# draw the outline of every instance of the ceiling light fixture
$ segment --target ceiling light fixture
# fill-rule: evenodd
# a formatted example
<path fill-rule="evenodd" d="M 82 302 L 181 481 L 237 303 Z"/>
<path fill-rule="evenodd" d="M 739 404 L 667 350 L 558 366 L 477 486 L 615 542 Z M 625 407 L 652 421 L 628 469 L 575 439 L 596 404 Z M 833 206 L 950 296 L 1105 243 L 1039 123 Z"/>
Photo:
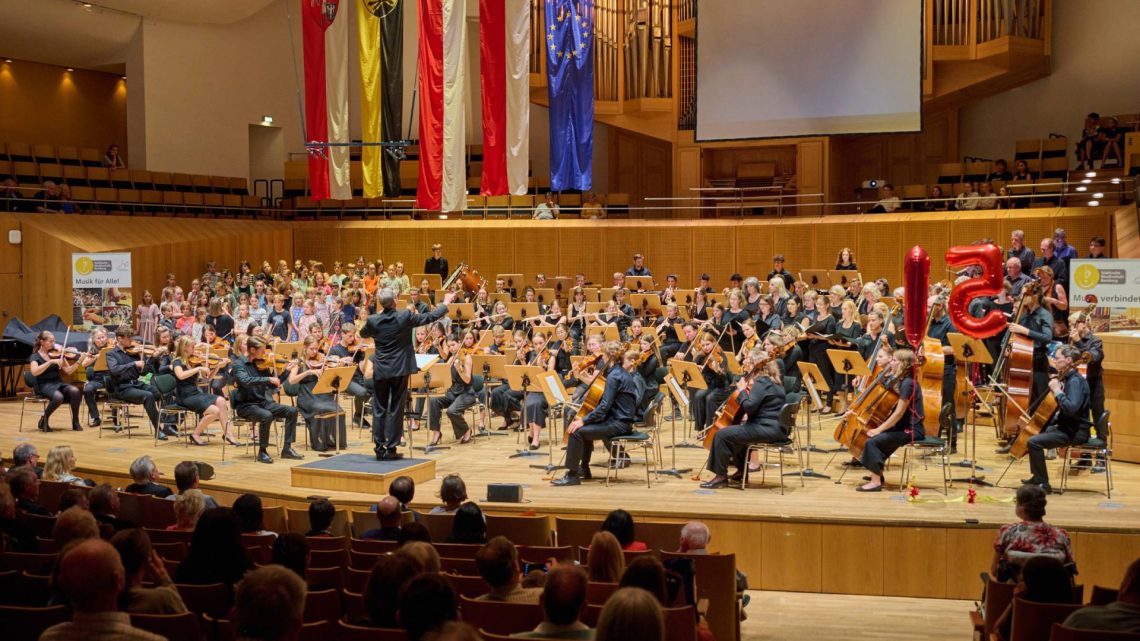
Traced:
<path fill-rule="evenodd" d="M 3 61 L 6 63 L 10 64 L 14 62 L 14 60 L 9 58 L 7 58 Z"/>
<path fill-rule="evenodd" d="M 1111 184 L 1118 185 L 1122 182 L 1120 178 L 1116 177 L 1118 178 L 1113 178 L 1110 180 Z"/>
<path fill-rule="evenodd" d="M 1099 205 L 1099 201 L 1095 200 L 1091 200 L 1088 202 L 1088 206 L 1095 207 Z"/>
<path fill-rule="evenodd" d="M 1089 171 L 1084 175 L 1088 178 L 1095 178 L 1098 174 L 1094 171 Z"/>
<path fill-rule="evenodd" d="M 1078 192 L 1085 192 L 1089 189 L 1087 188 L 1089 187 L 1081 185 L 1083 186 L 1079 186 L 1074 189 Z"/>
<path fill-rule="evenodd" d="M 69 67 L 65 69 L 68 72 L 72 72 L 76 71 L 73 69 L 75 68 Z"/>
<path fill-rule="evenodd" d="M 264 126 L 268 126 L 272 125 L 274 121 L 273 116 L 269 115 L 263 115 L 262 122 L 261 124 Z"/>
<path fill-rule="evenodd" d="M 1083 184 L 1091 184 L 1092 180 L 1088 178 L 1086 178 L 1080 181 Z"/>
<path fill-rule="evenodd" d="M 1093 198 L 1096 199 L 1100 199 L 1104 197 L 1104 193 L 1102 192 L 1098 192 L 1093 194 Z"/>

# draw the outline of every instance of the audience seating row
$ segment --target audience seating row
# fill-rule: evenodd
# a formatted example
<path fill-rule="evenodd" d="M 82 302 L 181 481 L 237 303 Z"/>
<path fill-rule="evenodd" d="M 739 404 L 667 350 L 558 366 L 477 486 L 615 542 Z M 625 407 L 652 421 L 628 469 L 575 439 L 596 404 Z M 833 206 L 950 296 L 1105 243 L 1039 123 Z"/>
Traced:
<path fill-rule="evenodd" d="M 282 201 L 282 208 L 287 211 L 292 209 L 294 219 L 337 219 L 370 218 L 411 219 L 415 208 L 414 198 L 410 196 L 401 198 L 368 198 L 356 197 L 347 200 L 329 199 L 315 200 L 303 194 Z M 467 210 L 461 213 L 462 218 L 484 219 L 530 219 L 535 207 L 544 200 L 544 196 L 529 194 L 523 195 L 485 196 L 476 194 L 467 196 Z M 598 203 L 605 207 L 607 218 L 628 218 L 630 201 L 627 193 L 598 194 Z M 581 218 L 582 195 L 578 193 L 561 193 L 555 198 L 560 210 L 559 217 L 570 219 Z"/>

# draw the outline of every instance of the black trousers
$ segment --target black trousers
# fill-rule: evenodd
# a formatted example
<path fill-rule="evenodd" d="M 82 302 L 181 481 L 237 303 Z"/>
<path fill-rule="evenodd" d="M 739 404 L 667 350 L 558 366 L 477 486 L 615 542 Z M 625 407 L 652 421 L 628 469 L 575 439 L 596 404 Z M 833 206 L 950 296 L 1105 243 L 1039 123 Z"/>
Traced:
<path fill-rule="evenodd" d="M 138 386 L 124 386 L 114 392 L 112 396 L 122 401 L 133 404 L 141 404 L 147 415 L 153 429 L 158 430 L 158 412 L 155 394 L 144 387 Z"/>
<path fill-rule="evenodd" d="M 270 427 L 274 419 L 284 419 L 284 437 L 283 450 L 289 449 L 295 440 L 297 419 L 299 411 L 296 407 L 285 405 L 278 403 L 264 400 L 256 403 L 246 403 L 237 406 L 236 411 L 239 416 L 254 423 L 258 424 L 259 436 L 259 447 L 263 450 L 268 447 Z"/>
<path fill-rule="evenodd" d="M 1086 378 L 1090 393 L 1090 407 L 1092 414 L 1091 420 L 1094 424 L 1102 416 L 1105 411 L 1105 388 L 1101 376 Z M 1103 435 L 1098 434 L 1098 438 L 1104 438 Z"/>
<path fill-rule="evenodd" d="M 1062 431 L 1055 426 L 1050 426 L 1043 432 L 1029 438 L 1028 443 L 1028 456 L 1032 475 L 1031 482 L 1038 484 L 1045 484 L 1049 482 L 1048 472 L 1045 459 L 1045 450 L 1071 445 L 1078 445 L 1087 442 L 1089 435 L 1087 431 L 1078 432 L 1074 437 L 1070 437 L 1067 433 Z"/>
<path fill-rule="evenodd" d="M 956 385 L 957 381 L 956 374 L 956 367 L 944 367 L 941 390 L 943 406 L 948 403 L 953 405 L 955 401 Z M 949 429 L 949 434 L 944 436 L 951 448 L 956 447 L 958 422 L 955 414 Z"/>
<path fill-rule="evenodd" d="M 714 437 L 708 460 L 708 469 L 717 475 L 728 476 L 728 465 L 732 465 L 741 472 L 746 464 L 745 455 L 748 445 L 755 443 L 779 442 L 786 440 L 787 436 L 778 425 L 763 425 L 743 424 L 728 427 L 718 431 Z"/>
<path fill-rule="evenodd" d="M 566 458 L 566 465 L 571 475 L 580 475 L 580 470 L 588 468 L 594 447 L 594 441 L 601 440 L 606 441 L 616 436 L 632 434 L 632 426 L 615 420 L 610 420 L 600 423 L 585 425 L 570 435 Z"/>
<path fill-rule="evenodd" d="M 702 390 L 691 390 L 690 395 L 690 402 L 693 414 L 695 430 L 702 430 L 710 426 L 717 410 L 731 394 L 731 388 L 709 388 Z"/>
<path fill-rule="evenodd" d="M 106 389 L 106 381 L 103 376 L 88 380 L 84 385 L 83 390 L 83 396 L 89 411 L 89 416 L 92 421 L 98 420 L 100 417 L 96 396 L 97 391 L 101 389 Z"/>
<path fill-rule="evenodd" d="M 911 442 L 913 436 L 902 429 L 888 431 L 871 438 L 866 441 L 861 461 L 863 465 L 869 472 L 881 476 L 887 458 L 899 448 Z"/>
<path fill-rule="evenodd" d="M 431 398 L 428 403 L 428 417 L 429 429 L 433 431 L 440 431 L 442 415 L 445 412 L 452 426 L 456 440 L 460 438 L 470 429 L 463 413 L 476 404 L 476 395 L 467 393 L 457 394 L 450 390 L 442 396 Z"/>
<path fill-rule="evenodd" d="M 358 426 L 362 424 L 363 416 L 363 407 L 367 398 L 371 397 L 373 393 L 373 381 L 369 380 L 359 380 L 355 379 L 346 387 L 346 392 L 353 397 L 353 413 L 352 420 L 353 424 Z"/>
<path fill-rule="evenodd" d="M 373 382 L 374 387 L 372 412 L 373 416 L 372 427 L 374 450 L 378 456 L 397 450 L 402 432 L 408 392 L 408 376 L 387 378 L 375 378 Z"/>

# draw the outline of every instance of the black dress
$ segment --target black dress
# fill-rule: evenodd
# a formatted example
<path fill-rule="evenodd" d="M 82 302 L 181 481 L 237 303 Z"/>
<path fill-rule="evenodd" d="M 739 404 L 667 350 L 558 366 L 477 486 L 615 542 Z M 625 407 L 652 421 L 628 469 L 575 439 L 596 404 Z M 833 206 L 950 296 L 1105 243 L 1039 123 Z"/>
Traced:
<path fill-rule="evenodd" d="M 196 385 L 200 375 L 196 373 L 194 375 L 184 379 L 176 379 L 176 385 L 175 392 L 179 405 L 198 414 L 202 414 L 212 405 L 216 402 L 217 396 L 203 391 Z M 176 367 L 189 368 L 191 367 L 180 359 L 175 359 L 171 365 L 172 369 Z"/>
<path fill-rule="evenodd" d="M 48 367 L 40 375 L 35 377 L 35 386 L 34 390 L 38 396 L 49 397 L 62 388 L 70 386 L 69 384 L 63 381 L 61 375 L 58 361 L 53 359 L 45 359 L 39 352 L 35 352 L 30 356 L 30 361 L 37 364 L 49 363 Z"/>

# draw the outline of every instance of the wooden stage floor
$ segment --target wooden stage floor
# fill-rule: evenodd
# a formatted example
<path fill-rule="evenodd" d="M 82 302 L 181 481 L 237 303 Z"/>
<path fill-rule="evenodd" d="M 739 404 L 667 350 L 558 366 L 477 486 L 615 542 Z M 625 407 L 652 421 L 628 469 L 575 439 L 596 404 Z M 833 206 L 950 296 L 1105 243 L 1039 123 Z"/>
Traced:
<path fill-rule="evenodd" d="M 484 500 L 488 482 L 523 483 L 525 504 L 484 504 L 498 513 L 532 510 L 546 513 L 596 515 L 620 506 L 640 515 L 664 519 L 723 518 L 738 520 L 787 520 L 849 524 L 961 526 L 966 523 L 996 526 L 1013 520 L 1012 496 L 1019 480 L 1028 476 L 1027 459 L 1015 463 L 999 488 L 978 487 L 979 503 L 966 504 L 967 483 L 954 483 L 946 503 L 937 467 L 915 467 L 912 480 L 920 487 L 919 502 L 910 502 L 898 491 L 864 494 L 854 492 L 863 472 L 853 468 L 839 485 L 834 482 L 843 471 L 841 453 L 828 468 L 830 454 L 811 453 L 811 468 L 834 479 L 806 478 L 802 488 L 798 477 L 785 477 L 785 495 L 780 496 L 776 469 L 770 469 L 766 484 L 760 488 L 758 472 L 750 489 L 701 490 L 688 472 L 679 479 L 661 474 L 647 489 L 643 465 L 636 464 L 621 472 L 620 480 L 607 487 L 599 480 L 585 482 L 580 487 L 552 488 L 547 472 L 529 466 L 548 462 L 545 438 L 541 456 L 510 458 L 518 446 L 515 432 L 500 431 L 466 445 L 455 445 L 445 420 L 444 444 L 452 447 L 428 455 L 436 464 L 435 479 L 418 485 L 415 505 L 432 506 L 444 475 L 458 472 L 465 479 L 471 500 Z M 93 429 L 78 433 L 60 429 L 68 420 L 65 408 L 54 416 L 55 431 L 49 435 L 34 431 L 35 418 L 27 417 L 23 433 L 17 433 L 20 402 L 0 402 L 0 447 L 9 461 L 12 447 L 23 440 L 36 443 L 43 461 L 52 445 L 71 444 L 78 457 L 81 475 L 125 478 L 129 464 L 137 455 L 151 454 L 171 485 L 173 466 L 185 459 L 202 460 L 215 466 L 217 477 L 203 486 L 214 493 L 233 494 L 251 491 L 261 494 L 269 504 L 302 502 L 314 493 L 331 497 L 338 505 L 358 508 L 373 503 L 378 496 L 349 491 L 320 490 L 290 486 L 290 466 L 297 463 L 278 458 L 273 465 L 257 464 L 243 449 L 229 448 L 222 463 L 220 440 L 207 447 L 188 447 L 169 441 L 158 446 L 139 429 L 132 439 L 106 431 L 100 439 Z M 1140 532 L 1140 465 L 1113 463 L 1115 486 L 1111 500 L 1104 497 L 1104 475 L 1084 472 L 1070 479 L 1070 491 L 1049 498 L 1048 520 L 1061 526 L 1089 531 Z M 978 428 L 977 448 L 985 479 L 995 482 L 1007 463 L 993 452 L 996 441 L 991 427 Z M 703 449 L 677 448 L 677 468 L 701 468 L 707 452 Z M 833 448 L 834 417 L 812 429 L 812 442 L 823 449 Z M 370 453 L 368 434 L 350 430 L 349 452 Z M 886 476 L 892 490 L 899 479 L 898 457 Z M 1059 485 L 1060 461 L 1049 461 L 1054 488 Z M 968 477 L 968 468 L 953 467 L 952 477 Z M 301 445 L 297 448 L 310 462 L 317 456 Z M 415 432 L 416 445 L 423 445 L 427 431 Z M 662 430 L 666 445 L 670 442 L 670 423 Z M 665 449 L 666 466 L 671 464 L 672 450 Z M 594 461 L 604 459 L 599 447 Z M 595 479 L 605 472 L 595 466 Z M 960 452 L 951 461 L 963 460 Z M 555 450 L 556 462 L 563 452 Z"/>

